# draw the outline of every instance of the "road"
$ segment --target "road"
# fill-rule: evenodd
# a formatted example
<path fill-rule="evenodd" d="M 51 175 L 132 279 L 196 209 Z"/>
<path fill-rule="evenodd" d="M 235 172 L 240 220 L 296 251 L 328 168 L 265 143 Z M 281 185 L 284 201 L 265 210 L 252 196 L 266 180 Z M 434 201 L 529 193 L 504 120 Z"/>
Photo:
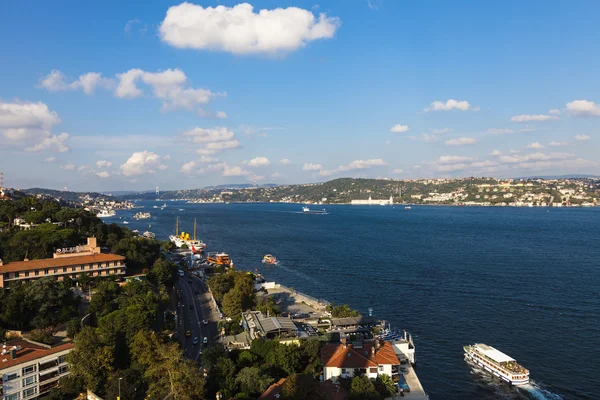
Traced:
<path fill-rule="evenodd" d="M 185 271 L 183 277 L 178 277 L 177 284 L 177 289 L 179 297 L 178 314 L 178 323 L 177 327 L 180 340 L 185 356 L 198 362 L 200 361 L 202 349 L 207 347 L 217 339 L 217 325 L 218 317 L 212 306 L 210 296 L 205 285 L 200 279 Z M 194 345 L 193 342 L 194 337 L 198 337 L 198 344 Z M 191 333 L 189 337 L 184 336 L 187 329 Z M 203 337 L 207 338 L 208 344 L 203 344 Z M 202 324 L 205 319 L 209 322 L 207 325 Z"/>

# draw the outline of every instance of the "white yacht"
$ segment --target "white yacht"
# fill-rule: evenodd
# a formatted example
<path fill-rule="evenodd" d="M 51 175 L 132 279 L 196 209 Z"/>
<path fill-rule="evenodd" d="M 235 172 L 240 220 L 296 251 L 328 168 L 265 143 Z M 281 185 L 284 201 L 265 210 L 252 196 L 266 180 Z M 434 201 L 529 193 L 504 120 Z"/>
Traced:
<path fill-rule="evenodd" d="M 133 217 L 134 219 L 139 220 L 143 219 L 147 219 L 151 218 L 151 214 L 147 212 L 137 212 Z"/>
<path fill-rule="evenodd" d="M 514 359 L 491 346 L 484 344 L 476 344 L 463 347 L 465 352 L 465 360 L 469 361 L 473 363 L 496 376 L 513 385 L 523 385 L 529 383 L 529 371 L 516 362 Z"/>
<path fill-rule="evenodd" d="M 116 212 L 114 210 L 110 209 L 102 209 L 96 216 L 99 218 L 105 218 L 112 217 L 116 216 Z"/>

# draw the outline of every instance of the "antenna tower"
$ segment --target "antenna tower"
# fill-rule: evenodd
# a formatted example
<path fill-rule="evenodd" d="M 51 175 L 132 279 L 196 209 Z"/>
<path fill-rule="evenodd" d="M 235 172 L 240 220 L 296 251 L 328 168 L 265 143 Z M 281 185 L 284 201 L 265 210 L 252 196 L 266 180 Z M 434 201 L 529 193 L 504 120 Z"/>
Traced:
<path fill-rule="evenodd" d="M 257 186 L 256 179 L 256 175 L 254 175 L 253 178 L 253 185 L 255 189 Z"/>
<path fill-rule="evenodd" d="M 4 176 L 3 172 L 0 172 L 0 189 L 4 188 Z"/>

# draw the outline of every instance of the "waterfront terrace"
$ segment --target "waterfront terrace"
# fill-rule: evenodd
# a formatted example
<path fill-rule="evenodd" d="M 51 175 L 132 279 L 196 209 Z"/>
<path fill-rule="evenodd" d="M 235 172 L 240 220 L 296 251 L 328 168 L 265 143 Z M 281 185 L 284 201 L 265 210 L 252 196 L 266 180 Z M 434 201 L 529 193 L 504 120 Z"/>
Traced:
<path fill-rule="evenodd" d="M 87 244 L 66 249 L 57 249 L 52 258 L 33 260 L 26 259 L 22 261 L 12 262 L 4 264 L 0 259 L 0 288 L 6 287 L 9 283 L 17 281 L 25 282 L 46 277 L 54 277 L 60 281 L 66 278 L 77 279 L 84 273 L 91 277 L 96 277 L 114 275 L 124 275 L 126 271 L 125 257 L 114 254 L 101 253 L 95 238 L 88 238 Z"/>

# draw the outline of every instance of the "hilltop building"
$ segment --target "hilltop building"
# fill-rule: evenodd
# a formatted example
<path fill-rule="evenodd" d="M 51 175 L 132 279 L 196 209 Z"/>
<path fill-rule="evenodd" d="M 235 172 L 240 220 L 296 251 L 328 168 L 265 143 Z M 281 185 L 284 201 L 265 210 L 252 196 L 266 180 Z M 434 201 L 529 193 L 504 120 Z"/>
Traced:
<path fill-rule="evenodd" d="M 0 259 L 0 288 L 7 286 L 10 282 L 21 281 L 29 281 L 47 277 L 54 277 L 60 281 L 67 277 L 76 279 L 84 273 L 91 277 L 115 275 L 126 275 L 125 257 L 116 254 L 102 253 L 97 245 L 96 238 L 87 238 L 87 244 L 69 248 L 57 249 L 52 258 L 33 260 L 26 259 L 22 261 L 12 262 L 4 264 Z"/>
<path fill-rule="evenodd" d="M 58 385 L 58 380 L 66 376 L 70 373 L 66 358 L 67 354 L 73 349 L 73 343 L 66 343 L 55 346 L 51 346 L 25 340 L 15 340 L 2 346 L 0 354 L 0 398 L 7 400 L 25 400 L 34 399 L 46 394 L 53 388 Z"/>
<path fill-rule="evenodd" d="M 389 199 L 381 200 L 373 199 L 372 199 L 371 195 L 367 200 L 359 200 L 355 199 L 351 200 L 351 204 L 354 205 L 392 205 L 394 204 L 393 199 L 393 195 L 392 197 L 391 195 Z"/>

